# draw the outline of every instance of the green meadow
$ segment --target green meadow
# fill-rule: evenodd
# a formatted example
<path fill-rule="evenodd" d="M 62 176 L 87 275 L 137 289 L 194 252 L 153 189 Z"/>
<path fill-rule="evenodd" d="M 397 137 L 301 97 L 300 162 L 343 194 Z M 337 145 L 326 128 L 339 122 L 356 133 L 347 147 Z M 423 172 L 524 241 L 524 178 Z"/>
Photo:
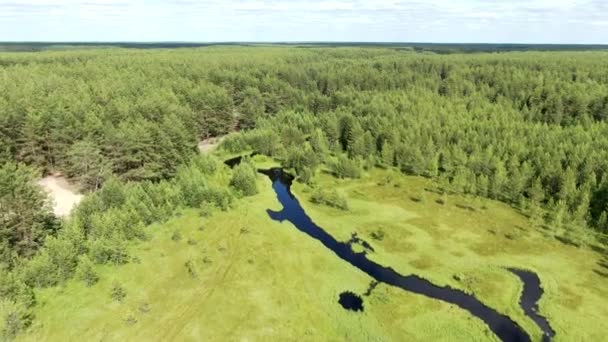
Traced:
<path fill-rule="evenodd" d="M 259 194 L 238 200 L 231 210 L 202 217 L 196 210 L 183 210 L 167 222 L 146 227 L 147 240 L 129 246 L 135 261 L 122 266 L 95 265 L 100 281 L 89 288 L 76 279 L 57 287 L 37 290 L 34 324 L 16 339 L 20 341 L 169 341 L 232 340 L 467 341 L 498 340 L 482 322 L 458 307 L 381 284 L 364 301 L 364 312 L 345 311 L 338 303 L 339 293 L 346 291 L 363 294 L 373 279 L 341 260 L 317 241 L 300 232 L 289 223 L 274 222 L 267 216 L 266 209 L 281 210 L 267 177 L 258 174 Z M 341 180 L 323 172 L 316 172 L 314 187 L 334 188 L 347 199 L 349 210 L 345 211 L 310 203 L 312 188 L 295 182 L 292 190 L 313 220 L 339 240 L 346 241 L 355 232 L 376 249 L 367 256 L 375 262 L 392 267 L 402 274 L 416 274 L 440 285 L 448 285 L 473 294 L 486 304 L 516 321 L 537 341 L 542 333 L 517 304 L 523 284 L 504 267 L 530 269 L 538 274 L 545 292 L 539 304 L 541 314 L 547 317 L 556 333 L 555 341 L 600 341 L 608 330 L 608 291 L 600 254 L 586 247 L 577 247 L 560 242 L 545 228 L 533 226 L 525 216 L 503 203 L 464 195 L 441 195 L 437 184 L 426 178 L 405 176 L 393 171 L 376 169 L 355 180 Z M 257 165 L 267 167 L 274 164 L 267 159 L 255 157 Z M 118 286 L 122 295 L 115 296 Z"/>

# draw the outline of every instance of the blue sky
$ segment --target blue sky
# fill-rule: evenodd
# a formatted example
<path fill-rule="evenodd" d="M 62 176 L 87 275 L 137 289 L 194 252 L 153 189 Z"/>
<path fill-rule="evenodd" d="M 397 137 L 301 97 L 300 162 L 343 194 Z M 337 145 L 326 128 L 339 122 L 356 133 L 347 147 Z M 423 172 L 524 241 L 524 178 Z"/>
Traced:
<path fill-rule="evenodd" d="M 608 0 L 381 0 L 368 1 L 324 0 L 237 0 L 231 1 L 209 0 L 0 0 L 0 41 L 191 41 L 202 42 L 225 41 L 358 41 L 540 43 L 608 43 Z"/>

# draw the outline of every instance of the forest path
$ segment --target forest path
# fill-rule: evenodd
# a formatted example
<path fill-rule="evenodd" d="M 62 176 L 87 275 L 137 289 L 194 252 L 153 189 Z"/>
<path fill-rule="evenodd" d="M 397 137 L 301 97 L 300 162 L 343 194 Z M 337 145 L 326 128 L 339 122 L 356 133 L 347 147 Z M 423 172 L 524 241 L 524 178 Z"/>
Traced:
<path fill-rule="evenodd" d="M 54 175 L 50 175 L 41 179 L 37 182 L 49 195 L 52 200 L 54 214 L 58 217 L 64 217 L 68 216 L 74 207 L 82 200 L 83 196 L 77 192 L 75 186 L 69 183 L 67 179 L 61 176 Z"/>

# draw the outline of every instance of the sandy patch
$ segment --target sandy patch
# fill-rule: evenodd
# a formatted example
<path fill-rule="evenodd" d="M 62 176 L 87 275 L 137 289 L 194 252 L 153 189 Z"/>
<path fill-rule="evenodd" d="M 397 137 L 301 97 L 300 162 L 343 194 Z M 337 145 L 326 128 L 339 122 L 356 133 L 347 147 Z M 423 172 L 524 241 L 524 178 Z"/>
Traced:
<path fill-rule="evenodd" d="M 223 137 L 214 137 L 216 138 L 211 138 L 200 141 L 198 145 L 199 151 L 202 153 L 206 153 L 211 151 L 217 147 L 221 141 L 222 141 Z"/>
<path fill-rule="evenodd" d="M 37 182 L 49 195 L 51 197 L 53 204 L 53 212 L 58 217 L 64 217 L 68 216 L 74 207 L 82 200 L 83 196 L 76 191 L 75 187 L 67 181 L 64 177 L 51 175 L 43 178 Z"/>

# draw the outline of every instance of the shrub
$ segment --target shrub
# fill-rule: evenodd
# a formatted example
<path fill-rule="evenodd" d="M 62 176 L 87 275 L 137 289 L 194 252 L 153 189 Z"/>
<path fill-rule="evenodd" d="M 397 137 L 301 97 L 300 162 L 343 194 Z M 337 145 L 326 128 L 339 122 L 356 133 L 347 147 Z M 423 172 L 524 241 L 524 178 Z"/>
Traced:
<path fill-rule="evenodd" d="M 206 203 L 201 205 L 199 213 L 199 216 L 205 218 L 210 217 L 215 209 L 215 205 L 212 203 Z"/>
<path fill-rule="evenodd" d="M 222 149 L 232 153 L 236 153 L 241 152 L 250 148 L 243 134 L 238 133 L 230 134 L 223 139 L 219 146 Z"/>
<path fill-rule="evenodd" d="M 312 184 L 314 173 L 310 168 L 306 167 L 305 167 L 300 170 L 300 171 L 298 175 L 298 181 L 304 184 Z"/>
<path fill-rule="evenodd" d="M 335 176 L 341 178 L 358 178 L 361 176 L 361 172 L 360 168 L 358 164 L 355 160 L 352 160 L 341 154 L 337 159 L 330 164 L 330 167 Z"/>
<path fill-rule="evenodd" d="M 113 208 L 101 214 L 95 214 L 91 219 L 91 227 L 90 236 L 93 238 L 99 238 L 118 237 L 123 240 L 143 239 L 145 238 L 144 223 L 139 218 L 135 210 L 130 210 L 126 207 L 121 208 Z"/>
<path fill-rule="evenodd" d="M 181 233 L 178 231 L 174 231 L 171 237 L 171 241 L 172 240 L 176 242 L 181 241 L 182 237 Z"/>
<path fill-rule="evenodd" d="M 15 302 L 20 303 L 28 309 L 36 304 L 35 294 L 32 287 L 27 285 L 21 278 L 19 275 L 14 272 L 9 272 L 4 270 L 0 270 L 0 297 Z"/>
<path fill-rule="evenodd" d="M 273 130 L 269 129 L 257 129 L 245 133 L 244 138 L 246 142 L 252 149 L 261 154 L 269 156 L 276 156 L 280 151 L 282 146 L 280 140 L 278 136 Z"/>
<path fill-rule="evenodd" d="M 372 240 L 373 239 L 377 241 L 381 241 L 383 240 L 385 236 L 385 232 L 381 229 L 379 229 L 371 233 Z"/>
<path fill-rule="evenodd" d="M 0 319 L 0 340 L 11 340 L 22 330 L 28 327 L 32 323 L 33 316 L 30 310 L 22 304 L 6 300 L 2 300 L 0 303 L 0 311 L 3 315 Z"/>
<path fill-rule="evenodd" d="M 255 170 L 251 164 L 247 163 L 242 163 L 235 167 L 232 178 L 230 184 L 237 192 L 245 196 L 250 196 L 254 195 L 258 193 L 256 174 Z"/>
<path fill-rule="evenodd" d="M 313 203 L 325 205 L 342 210 L 348 210 L 349 208 L 346 199 L 335 190 L 324 191 L 320 189 L 315 189 L 311 195 L 310 201 Z"/>
<path fill-rule="evenodd" d="M 109 263 L 116 264 L 126 264 L 129 260 L 129 256 L 126 244 L 123 240 L 114 238 L 96 239 L 90 243 L 89 255 L 96 264 L 105 264 Z"/>
<path fill-rule="evenodd" d="M 111 298 L 115 300 L 116 301 L 120 302 L 125 298 L 127 294 L 125 290 L 119 282 L 115 281 L 114 281 L 112 285 L 111 292 L 110 291 Z"/>
<path fill-rule="evenodd" d="M 32 286 L 44 287 L 53 286 L 71 277 L 77 264 L 77 257 L 80 249 L 71 242 L 65 235 L 59 237 L 51 237 L 47 238 L 44 248 L 33 258 L 27 264 L 25 271 L 25 278 L 28 284 Z"/>
<path fill-rule="evenodd" d="M 95 284 L 99 279 L 98 275 L 94 269 L 94 265 L 87 255 L 81 255 L 75 273 L 77 278 L 85 283 L 85 285 L 89 287 Z"/>
<path fill-rule="evenodd" d="M 192 278 L 196 278 L 198 277 L 198 273 L 196 268 L 196 264 L 192 260 L 188 260 L 185 264 L 185 266 L 189 274 Z"/>
<path fill-rule="evenodd" d="M 117 208 L 123 205 L 126 199 L 125 194 L 125 187 L 117 178 L 111 177 L 105 182 L 103 188 L 97 193 L 101 201 L 102 208 L 105 210 L 112 208 Z"/>
<path fill-rule="evenodd" d="M 234 198 L 228 189 L 220 186 L 214 185 L 209 185 L 203 192 L 204 203 L 208 203 L 222 210 L 226 210 L 230 208 Z"/>
<path fill-rule="evenodd" d="M 205 174 L 211 175 L 215 173 L 218 168 L 218 161 L 212 156 L 208 154 L 201 154 L 193 158 L 192 162 L 196 168 Z"/>

